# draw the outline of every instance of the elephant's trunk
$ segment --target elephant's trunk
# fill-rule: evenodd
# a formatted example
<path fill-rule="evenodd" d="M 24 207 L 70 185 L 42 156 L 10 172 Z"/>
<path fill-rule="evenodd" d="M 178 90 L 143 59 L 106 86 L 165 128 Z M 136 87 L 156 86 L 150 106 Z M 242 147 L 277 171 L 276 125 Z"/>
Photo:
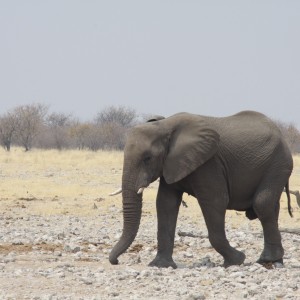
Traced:
<path fill-rule="evenodd" d="M 109 260 L 111 264 L 118 264 L 118 258 L 121 254 L 125 252 L 134 240 L 138 231 L 139 226 L 141 217 L 142 207 L 142 195 L 137 193 L 134 188 L 130 189 L 124 189 L 124 183 L 123 188 L 122 194 L 123 198 L 123 230 L 121 238 L 112 250 L 109 256 Z"/>

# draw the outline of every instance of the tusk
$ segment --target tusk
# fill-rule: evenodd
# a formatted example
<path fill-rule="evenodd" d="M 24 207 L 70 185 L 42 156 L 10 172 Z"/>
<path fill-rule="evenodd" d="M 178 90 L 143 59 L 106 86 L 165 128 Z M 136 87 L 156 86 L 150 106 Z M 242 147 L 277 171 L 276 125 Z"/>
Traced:
<path fill-rule="evenodd" d="M 143 187 L 142 187 L 138 190 L 137 194 L 142 194 L 145 188 Z"/>
<path fill-rule="evenodd" d="M 112 196 L 117 195 L 121 193 L 122 193 L 122 188 L 120 188 L 114 192 L 109 194 L 109 196 Z"/>

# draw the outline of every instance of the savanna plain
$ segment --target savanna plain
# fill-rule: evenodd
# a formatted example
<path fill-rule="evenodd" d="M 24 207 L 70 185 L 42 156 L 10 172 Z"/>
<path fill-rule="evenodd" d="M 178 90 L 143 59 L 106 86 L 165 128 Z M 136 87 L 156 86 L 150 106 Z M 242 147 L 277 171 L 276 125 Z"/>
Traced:
<path fill-rule="evenodd" d="M 281 197 L 280 226 L 285 254 L 284 259 L 285 267 L 275 269 L 270 266 L 264 267 L 254 262 L 259 258 L 263 245 L 263 236 L 259 220 L 249 221 L 242 212 L 228 211 L 226 215 L 226 232 L 231 245 L 245 252 L 247 261 L 242 265 L 223 269 L 221 256 L 210 246 L 204 221 L 197 201 L 189 195 L 183 196 L 188 207 L 181 207 L 177 225 L 174 254 L 174 259 L 178 266 L 177 270 L 152 268 L 146 266 L 156 255 L 156 233 L 157 229 L 155 203 L 158 182 L 153 183 L 144 193 L 143 212 L 139 233 L 128 251 L 119 258 L 119 265 L 113 266 L 108 263 L 108 254 L 122 233 L 122 199 L 120 195 L 110 197 L 109 194 L 121 186 L 123 152 L 111 152 L 37 150 L 26 152 L 18 148 L 13 148 L 10 152 L 0 151 L 0 299 L 300 299 L 300 211 L 295 196 L 291 195 L 294 218 L 290 218 L 287 209 L 287 199 L 284 192 Z M 300 190 L 300 156 L 294 156 L 294 170 L 290 180 L 290 190 Z"/>

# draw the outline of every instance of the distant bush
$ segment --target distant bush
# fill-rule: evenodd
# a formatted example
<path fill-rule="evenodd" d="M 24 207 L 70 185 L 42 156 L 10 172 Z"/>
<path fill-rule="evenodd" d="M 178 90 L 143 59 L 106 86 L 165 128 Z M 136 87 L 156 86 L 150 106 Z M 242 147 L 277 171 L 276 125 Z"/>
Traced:
<path fill-rule="evenodd" d="M 58 113 L 54 112 L 50 113 L 47 106 L 40 104 L 33 104 L 19 106 L 0 116 L 0 145 L 8 151 L 10 151 L 12 145 L 23 146 L 26 152 L 33 147 L 47 149 L 56 149 L 60 150 L 67 149 L 87 149 L 93 151 L 102 150 L 122 150 L 125 145 L 126 134 L 128 129 L 140 122 L 144 122 L 152 117 L 149 115 L 138 115 L 135 110 L 129 107 L 119 106 L 109 106 L 98 112 L 91 121 L 83 122 L 68 114 Z M 294 124 L 275 121 L 283 133 L 290 148 L 293 153 L 300 153 L 300 133 Z"/>
<path fill-rule="evenodd" d="M 292 153 L 299 153 L 300 151 L 300 133 L 299 131 L 293 123 L 287 123 L 280 121 L 275 121 L 277 125 L 280 129 L 283 134 Z"/>
<path fill-rule="evenodd" d="M 88 122 L 82 122 L 70 115 L 59 113 L 48 113 L 48 107 L 41 104 L 33 104 L 19 106 L 8 112 L 0 117 L 0 144 L 9 152 L 12 145 L 23 146 L 25 151 L 29 151 L 32 147 L 48 149 L 56 149 L 60 150 L 67 149 L 88 149 L 94 151 L 101 149 L 110 150 L 119 150 L 124 149 L 126 132 L 131 127 L 137 123 L 138 116 L 135 110 L 131 108 L 122 106 L 110 106 L 97 113 L 94 119 Z"/>
<path fill-rule="evenodd" d="M 10 151 L 11 146 L 16 135 L 19 125 L 17 117 L 15 113 L 13 112 L 8 112 L 0 118 L 0 142 L 3 147 L 8 151 Z"/>
<path fill-rule="evenodd" d="M 121 106 L 116 107 L 114 106 L 109 106 L 102 111 L 98 113 L 95 119 L 95 123 L 99 125 L 115 124 L 120 126 L 121 127 L 128 128 L 132 126 L 136 123 L 137 119 L 137 114 L 135 110 L 127 107 Z"/>

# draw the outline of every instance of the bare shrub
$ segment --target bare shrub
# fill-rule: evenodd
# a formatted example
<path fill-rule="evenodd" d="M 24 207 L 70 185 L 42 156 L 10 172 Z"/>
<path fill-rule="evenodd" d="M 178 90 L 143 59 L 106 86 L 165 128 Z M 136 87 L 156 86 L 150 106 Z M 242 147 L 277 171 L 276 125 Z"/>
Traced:
<path fill-rule="evenodd" d="M 133 126 L 137 119 L 137 114 L 135 110 L 134 109 L 122 106 L 114 107 L 116 106 L 109 106 L 97 114 L 96 118 L 95 119 L 96 124 L 100 125 L 107 124 L 112 124 L 110 123 L 121 125 L 119 126 L 127 128 Z"/>
<path fill-rule="evenodd" d="M 70 130 L 70 136 L 76 148 L 80 149 L 78 150 L 84 150 L 82 149 L 88 148 L 88 141 L 87 141 L 89 138 L 91 128 L 93 125 L 89 123 L 80 123 L 80 121 L 76 121 L 71 127 Z"/>
<path fill-rule="evenodd" d="M 99 135 L 98 136 L 100 147 L 107 150 L 114 149 L 120 150 L 124 148 L 125 142 L 125 138 L 127 129 L 133 126 L 138 123 L 138 118 L 137 114 L 135 110 L 131 108 L 122 106 L 114 107 L 116 106 L 110 106 L 98 113 L 94 121 L 95 125 L 95 130 L 97 130 Z"/>
<path fill-rule="evenodd" d="M 9 112 L 0 118 L 0 141 L 1 145 L 6 149 L 4 150 L 10 151 L 12 143 L 16 133 L 18 126 L 18 119 L 16 118 L 16 114 L 12 112 Z"/>
<path fill-rule="evenodd" d="M 85 132 L 84 140 L 84 144 L 85 144 L 87 148 L 93 151 L 96 151 L 103 148 L 102 139 L 102 134 L 97 125 L 90 123 Z"/>
<path fill-rule="evenodd" d="M 42 127 L 44 120 L 44 118 L 47 112 L 48 108 L 41 104 L 33 104 L 29 105 L 19 106 L 13 110 L 14 113 L 17 119 L 18 126 L 16 132 L 17 140 L 18 144 L 22 145 L 26 151 L 30 150 L 38 134 Z"/>
<path fill-rule="evenodd" d="M 289 146 L 292 153 L 295 153 L 300 151 L 300 133 L 296 126 L 292 123 L 287 123 L 279 121 L 275 121 L 277 125 L 283 134 Z"/>
<path fill-rule="evenodd" d="M 115 123 L 108 123 L 106 124 L 101 125 L 103 126 L 99 126 L 99 131 L 101 135 L 101 148 L 107 150 L 113 150 L 111 149 L 117 150 L 121 150 L 124 148 L 125 144 L 125 139 L 127 128 L 124 127 L 119 124 Z"/>
<path fill-rule="evenodd" d="M 71 115 L 67 115 L 62 113 L 52 113 L 46 117 L 45 124 L 43 132 L 42 137 L 40 137 L 40 143 L 43 148 L 55 148 L 59 150 L 70 148 L 72 144 L 71 140 L 70 131 L 71 126 L 72 122 L 72 118 Z"/>

